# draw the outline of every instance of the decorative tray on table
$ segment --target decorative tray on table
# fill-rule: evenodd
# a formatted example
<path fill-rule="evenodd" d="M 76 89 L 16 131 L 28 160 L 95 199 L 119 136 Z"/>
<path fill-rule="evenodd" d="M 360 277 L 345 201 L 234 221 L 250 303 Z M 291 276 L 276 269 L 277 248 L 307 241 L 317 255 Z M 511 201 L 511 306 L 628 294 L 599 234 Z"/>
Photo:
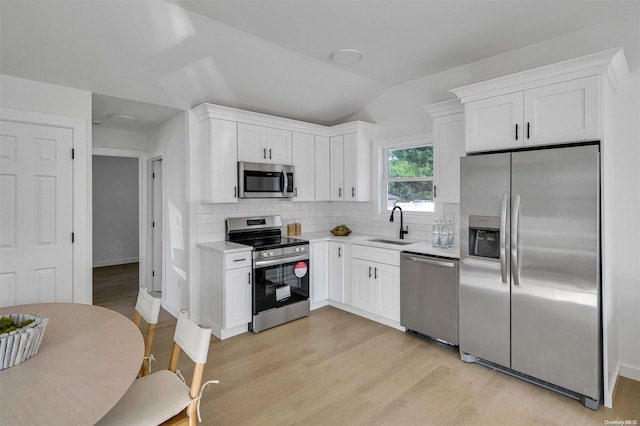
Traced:
<path fill-rule="evenodd" d="M 37 354 L 38 350 L 43 339 L 46 327 L 49 319 L 43 316 L 35 314 L 11 314 L 0 317 L 0 370 L 2 370 L 19 364 Z"/>

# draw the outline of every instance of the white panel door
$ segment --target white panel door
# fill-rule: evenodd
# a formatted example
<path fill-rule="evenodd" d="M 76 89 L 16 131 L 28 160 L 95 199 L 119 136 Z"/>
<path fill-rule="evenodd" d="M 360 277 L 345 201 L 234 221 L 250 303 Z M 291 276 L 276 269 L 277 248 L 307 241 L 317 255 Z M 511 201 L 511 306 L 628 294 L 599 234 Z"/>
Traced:
<path fill-rule="evenodd" d="M 72 162 L 71 153 L 73 136 L 71 129 L 16 123 L 0 119 L 0 306 L 45 302 L 73 302 L 72 261 Z"/>

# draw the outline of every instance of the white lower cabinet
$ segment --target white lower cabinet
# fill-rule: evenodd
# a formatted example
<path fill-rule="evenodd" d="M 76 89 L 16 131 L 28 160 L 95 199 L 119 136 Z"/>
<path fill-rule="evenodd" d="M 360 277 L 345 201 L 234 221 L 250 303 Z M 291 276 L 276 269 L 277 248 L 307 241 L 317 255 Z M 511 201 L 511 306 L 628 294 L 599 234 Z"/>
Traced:
<path fill-rule="evenodd" d="M 354 245 L 352 252 L 353 259 L 352 264 L 352 306 L 367 312 L 396 322 L 400 322 L 400 282 L 399 251 L 390 250 Z"/>
<path fill-rule="evenodd" d="M 328 301 L 329 264 L 328 260 L 329 242 L 327 241 L 310 242 L 311 269 L 310 284 L 310 288 L 311 310 L 325 305 L 329 302 Z"/>
<path fill-rule="evenodd" d="M 348 272 L 351 264 L 350 255 L 351 244 L 331 241 L 329 243 L 329 275 L 328 296 L 331 301 L 337 302 L 343 304 L 351 305 L 352 296 L 351 291 L 350 280 L 344 278 L 349 276 Z"/>
<path fill-rule="evenodd" d="M 221 340 L 248 331 L 248 326 L 252 318 L 251 300 L 252 262 L 251 248 L 245 251 L 226 253 L 209 250 L 201 250 L 200 295 L 200 312 L 202 324 L 212 328 L 212 333 Z"/>

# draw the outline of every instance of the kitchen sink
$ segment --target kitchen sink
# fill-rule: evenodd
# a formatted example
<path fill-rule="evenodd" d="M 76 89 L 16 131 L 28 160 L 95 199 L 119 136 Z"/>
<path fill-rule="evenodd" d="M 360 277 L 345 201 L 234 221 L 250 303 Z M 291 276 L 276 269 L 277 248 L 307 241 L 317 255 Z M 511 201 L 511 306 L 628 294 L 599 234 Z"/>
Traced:
<path fill-rule="evenodd" d="M 372 239 L 367 241 L 371 242 L 388 244 L 401 245 L 406 245 L 413 244 L 413 242 L 400 241 L 396 240 L 378 239 Z"/>

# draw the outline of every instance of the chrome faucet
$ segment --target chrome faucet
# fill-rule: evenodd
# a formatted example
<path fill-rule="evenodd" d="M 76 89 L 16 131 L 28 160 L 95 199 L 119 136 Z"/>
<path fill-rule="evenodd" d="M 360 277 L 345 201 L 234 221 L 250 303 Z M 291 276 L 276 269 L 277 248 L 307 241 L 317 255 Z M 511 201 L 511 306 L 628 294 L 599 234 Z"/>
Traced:
<path fill-rule="evenodd" d="M 397 208 L 400 212 L 400 226 L 399 237 L 400 239 L 404 239 L 404 235 L 409 233 L 408 232 L 408 226 L 404 229 L 403 222 L 403 212 L 400 206 L 395 206 L 392 210 L 391 215 L 389 220 L 390 222 L 394 222 L 394 213 Z"/>

